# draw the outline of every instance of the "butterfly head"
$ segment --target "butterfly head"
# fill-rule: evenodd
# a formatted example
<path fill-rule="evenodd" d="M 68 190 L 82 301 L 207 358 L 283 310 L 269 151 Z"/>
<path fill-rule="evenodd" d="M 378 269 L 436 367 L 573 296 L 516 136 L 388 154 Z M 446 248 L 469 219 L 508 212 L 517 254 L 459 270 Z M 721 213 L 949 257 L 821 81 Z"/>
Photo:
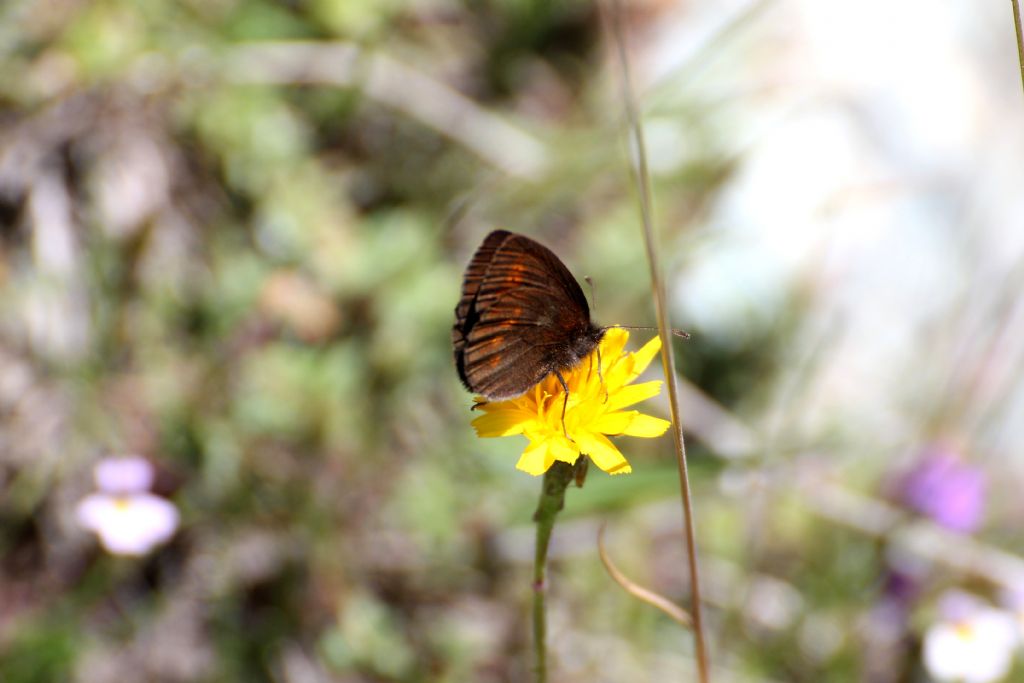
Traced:
<path fill-rule="evenodd" d="M 572 365 L 576 365 L 592 353 L 598 346 L 604 337 L 607 328 L 597 326 L 588 322 L 587 327 L 581 329 L 579 333 L 573 336 L 570 347 L 573 360 Z"/>

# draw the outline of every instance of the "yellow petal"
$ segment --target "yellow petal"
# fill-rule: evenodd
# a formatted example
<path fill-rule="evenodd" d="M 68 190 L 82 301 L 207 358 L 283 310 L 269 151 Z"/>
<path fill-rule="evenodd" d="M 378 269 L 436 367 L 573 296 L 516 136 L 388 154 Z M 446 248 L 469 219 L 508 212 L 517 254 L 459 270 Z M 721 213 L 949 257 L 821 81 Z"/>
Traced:
<path fill-rule="evenodd" d="M 554 460 L 550 455 L 548 445 L 546 441 L 531 442 L 524 451 L 516 465 L 516 468 L 535 476 L 543 474 L 550 467 Z"/>
<path fill-rule="evenodd" d="M 580 453 L 578 445 L 568 440 L 562 435 L 548 439 L 548 444 L 552 457 L 556 460 L 563 461 L 571 464 L 575 462 Z"/>
<path fill-rule="evenodd" d="M 636 413 L 633 419 L 625 430 L 621 432 L 622 435 L 647 438 L 652 438 L 660 436 L 666 432 L 671 425 L 669 421 L 647 415 Z"/>
<path fill-rule="evenodd" d="M 608 403 L 604 405 L 607 412 L 613 412 L 632 405 L 641 401 L 654 397 L 660 393 L 662 383 L 659 379 L 639 384 L 626 386 L 621 388 L 610 396 Z"/>
<path fill-rule="evenodd" d="M 630 357 L 623 357 L 621 361 L 606 369 L 603 377 L 607 391 L 613 393 L 617 391 L 631 380 L 632 371 Z"/>
<path fill-rule="evenodd" d="M 581 451 L 589 456 L 594 463 L 603 470 L 611 474 L 627 473 L 631 471 L 631 467 L 618 449 L 603 435 L 582 431 L 573 435 L 578 443 Z"/>
<path fill-rule="evenodd" d="M 534 417 L 529 413 L 521 410 L 510 409 L 486 413 L 474 419 L 471 423 L 480 438 L 508 436 L 522 433 L 527 425 Z"/>
<path fill-rule="evenodd" d="M 614 435 L 622 434 L 629 426 L 636 415 L 640 415 L 638 411 L 620 411 L 616 412 L 606 413 L 588 423 L 588 428 L 593 431 L 605 434 Z"/>
<path fill-rule="evenodd" d="M 623 328 L 610 327 L 606 332 L 599 347 L 603 361 L 611 363 L 615 361 L 620 357 L 629 337 L 629 332 Z"/>
<path fill-rule="evenodd" d="M 607 470 L 607 473 L 612 475 L 623 474 L 628 474 L 632 472 L 632 468 L 627 461 L 623 459 L 619 466 L 612 469 Z"/>
<path fill-rule="evenodd" d="M 657 355 L 661 348 L 661 342 L 660 337 L 656 336 L 650 340 L 638 351 L 633 356 L 634 361 L 631 375 L 631 379 L 634 379 L 644 372 L 652 360 Z"/>

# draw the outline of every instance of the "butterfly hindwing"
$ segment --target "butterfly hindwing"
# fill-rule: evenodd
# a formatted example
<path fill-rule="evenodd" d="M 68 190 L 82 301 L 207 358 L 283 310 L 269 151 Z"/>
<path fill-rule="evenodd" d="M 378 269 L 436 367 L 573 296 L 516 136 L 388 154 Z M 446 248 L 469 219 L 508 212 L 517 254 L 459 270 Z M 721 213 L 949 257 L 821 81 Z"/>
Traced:
<path fill-rule="evenodd" d="M 509 398 L 522 394 L 552 371 L 567 366 L 575 357 L 571 351 L 577 338 L 593 332 L 586 300 L 579 285 L 554 253 L 530 238 L 505 231 L 494 231 L 486 238 L 467 267 L 461 299 L 456 309 L 456 324 L 452 332 L 456 366 L 461 379 L 468 389 L 493 399 Z"/>

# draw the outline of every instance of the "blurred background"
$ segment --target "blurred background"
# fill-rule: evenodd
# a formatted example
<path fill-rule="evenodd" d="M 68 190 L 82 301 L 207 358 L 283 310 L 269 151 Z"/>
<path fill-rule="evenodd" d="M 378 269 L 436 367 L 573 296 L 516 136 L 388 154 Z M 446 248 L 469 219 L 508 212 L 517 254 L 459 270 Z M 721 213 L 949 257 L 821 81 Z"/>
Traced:
<path fill-rule="evenodd" d="M 523 439 L 478 440 L 451 360 L 450 329 L 465 263 L 488 230 L 502 226 L 538 237 L 596 285 L 597 322 L 652 325 L 652 306 L 623 129 L 624 105 L 601 11 L 590 0 L 7 0 L 0 5 L 0 679 L 6 683 L 529 681 L 529 593 L 537 480 L 514 469 Z M 694 335 L 678 346 L 715 681 L 1023 681 L 1024 488 L 1024 108 L 1009 4 L 966 1 L 627 0 L 623 18 L 640 95 L 674 322 Z M 614 585 L 596 558 L 596 527 L 608 521 L 608 553 L 631 578 L 685 605 L 689 597 L 671 439 L 619 441 L 635 473 L 611 478 L 593 468 L 583 490 L 571 489 L 554 538 L 549 626 L 553 681 L 693 681 L 692 635 Z M 667 416 L 663 397 L 643 411 Z"/>

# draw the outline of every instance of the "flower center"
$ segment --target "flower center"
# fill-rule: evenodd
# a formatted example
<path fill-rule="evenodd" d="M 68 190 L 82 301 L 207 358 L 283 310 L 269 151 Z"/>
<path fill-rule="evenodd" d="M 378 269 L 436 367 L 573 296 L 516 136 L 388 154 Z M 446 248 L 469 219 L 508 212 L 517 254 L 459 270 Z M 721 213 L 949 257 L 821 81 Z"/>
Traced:
<path fill-rule="evenodd" d="M 965 642 L 969 642 L 974 640 L 976 635 L 973 625 L 968 621 L 960 621 L 953 626 L 958 637 Z"/>

